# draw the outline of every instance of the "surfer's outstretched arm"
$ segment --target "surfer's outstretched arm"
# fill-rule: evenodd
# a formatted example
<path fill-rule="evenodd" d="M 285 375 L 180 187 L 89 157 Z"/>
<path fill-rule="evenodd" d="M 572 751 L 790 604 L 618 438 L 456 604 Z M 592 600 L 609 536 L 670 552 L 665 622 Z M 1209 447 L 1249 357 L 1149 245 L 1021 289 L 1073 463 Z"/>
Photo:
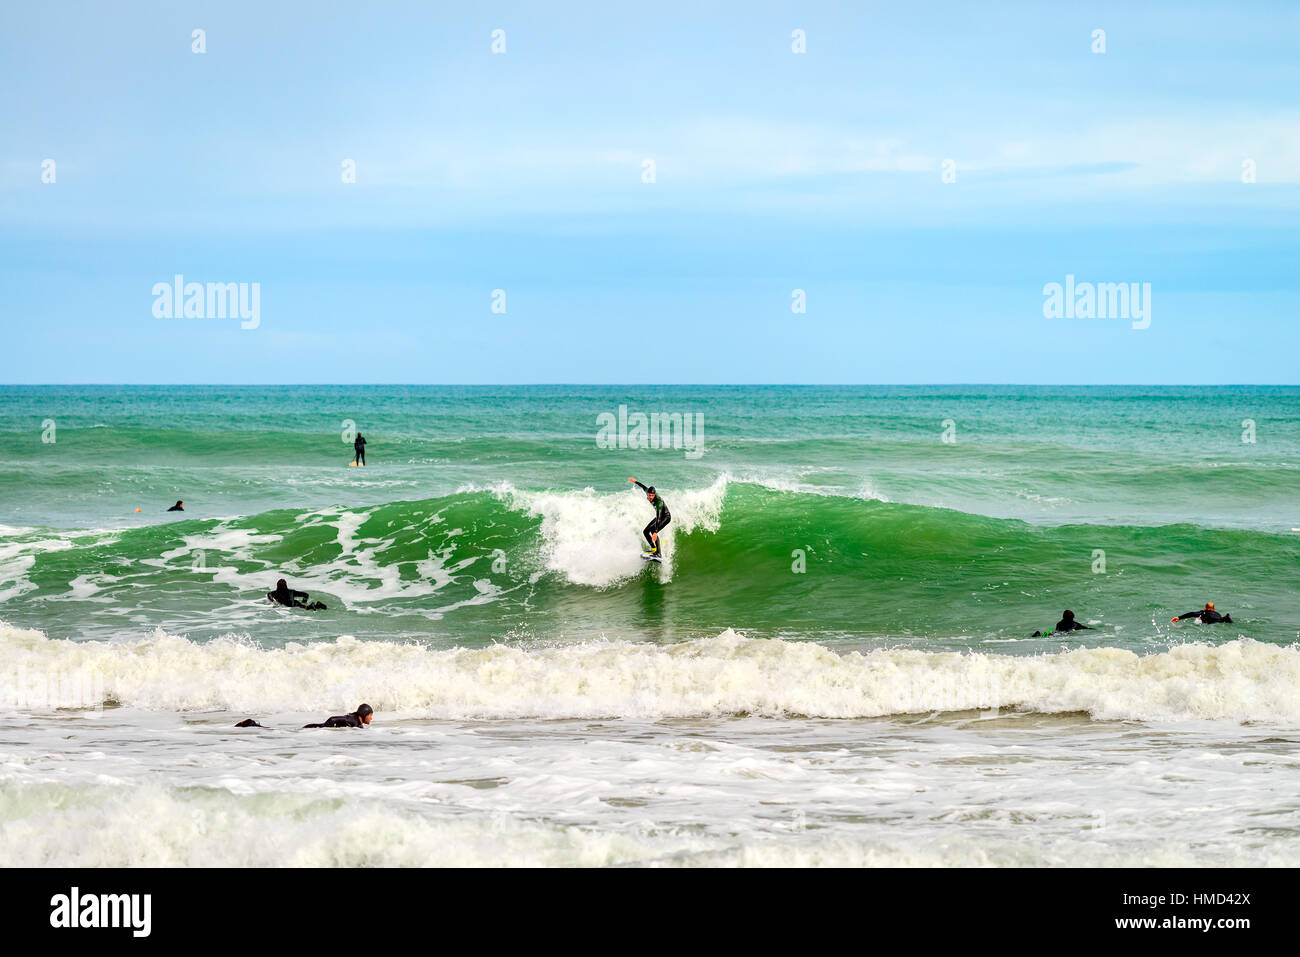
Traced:
<path fill-rule="evenodd" d="M 658 495 L 654 486 L 647 486 L 631 477 L 627 480 L 637 485 L 645 492 L 647 499 L 655 509 L 655 516 L 642 532 L 650 548 L 650 552 L 657 556 L 659 552 L 659 545 L 658 532 L 667 525 L 671 518 L 669 511 L 662 497 Z"/>

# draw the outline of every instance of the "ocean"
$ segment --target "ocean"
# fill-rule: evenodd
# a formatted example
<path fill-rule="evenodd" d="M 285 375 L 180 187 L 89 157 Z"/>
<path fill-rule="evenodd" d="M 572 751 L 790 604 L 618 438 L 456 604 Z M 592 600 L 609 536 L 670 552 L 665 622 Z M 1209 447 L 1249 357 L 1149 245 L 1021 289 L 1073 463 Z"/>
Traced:
<path fill-rule="evenodd" d="M 0 402 L 0 714 L 0 865 L 1300 865 L 1300 387 L 660 387 L 2 386 Z M 657 486 L 672 512 L 661 565 L 641 561 L 641 532 L 653 510 L 627 477 Z M 377 711 L 366 731 L 297 730 L 366 701 Z M 279 577 L 328 605 L 322 612 L 276 607 L 264 598 Z M 1233 623 L 1169 622 L 1211 600 Z M 1091 630 L 1039 638 L 1069 607 Z M 366 467 L 350 467 L 354 432 L 366 435 Z M 251 715 L 267 730 L 232 727 Z"/>

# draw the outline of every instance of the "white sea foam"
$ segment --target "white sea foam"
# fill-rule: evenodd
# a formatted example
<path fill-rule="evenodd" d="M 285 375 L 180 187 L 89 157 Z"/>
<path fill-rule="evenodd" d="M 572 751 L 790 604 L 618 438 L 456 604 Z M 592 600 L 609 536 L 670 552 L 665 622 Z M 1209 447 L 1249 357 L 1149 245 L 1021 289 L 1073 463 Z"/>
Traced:
<path fill-rule="evenodd" d="M 746 638 L 730 630 L 714 637 L 668 646 L 627 642 L 590 642 L 526 648 L 505 645 L 435 650 L 416 643 L 364 642 L 351 638 L 266 649 L 247 639 L 223 638 L 200 644 L 158 631 L 147 639 L 115 642 L 51 640 L 39 632 L 0 626 L 0 702 L 22 700 L 17 675 L 82 675 L 103 685 L 105 696 L 125 706 L 160 711 L 220 709 L 251 713 L 314 711 L 351 707 L 363 699 L 384 712 L 440 718 L 607 717 L 665 718 L 748 713 L 844 718 L 1001 708 L 1047 713 L 1086 712 L 1095 718 L 1164 721 L 1210 720 L 1300 722 L 1300 650 L 1241 639 L 1219 645 L 1189 644 L 1144 656 L 1116 648 L 1085 648 L 1057 654 L 1028 656 L 899 650 L 842 653 L 811 643 Z"/>
<path fill-rule="evenodd" d="M 266 592 L 278 577 L 290 578 L 293 588 L 329 596 L 350 610 L 363 610 L 373 603 L 395 599 L 409 600 L 433 595 L 453 581 L 455 575 L 473 563 L 473 558 L 454 563 L 430 551 L 426 558 L 413 563 L 417 576 L 403 576 L 400 564 L 383 562 L 381 554 L 395 543 L 392 538 L 362 536 L 360 530 L 374 511 L 334 507 L 301 513 L 295 520 L 299 528 L 324 527 L 332 530 L 340 550 L 330 561 L 301 566 L 291 562 L 273 564 L 258 557 L 258 548 L 283 540 L 282 535 L 229 527 L 223 522 L 202 533 L 181 537 L 182 544 L 142 563 L 164 568 L 180 563 L 189 564 L 202 556 L 202 567 L 213 575 L 212 580 L 237 592 Z M 418 613 L 435 620 L 453 608 L 490 601 L 500 590 L 485 579 L 474 583 L 478 593 L 472 598 L 422 610 Z M 261 570 L 247 570 L 248 565 L 261 566 Z"/>
<path fill-rule="evenodd" d="M 758 485 L 772 491 L 813 495 L 832 498 L 847 498 L 888 503 L 889 499 L 871 478 L 845 475 L 846 484 L 827 485 L 812 483 L 805 480 L 812 475 L 821 475 L 840 470 L 821 467 L 800 469 L 778 469 L 774 468 L 748 469 L 738 475 L 724 475 L 728 481 Z"/>
<path fill-rule="evenodd" d="M 243 794 L 212 788 L 165 788 L 158 785 L 0 784 L 0 867 L 202 866 L 301 867 L 432 866 L 776 866 L 780 867 L 1099 866 L 1294 865 L 1285 847 L 1191 847 L 1188 843 L 1099 841 L 1085 819 L 1082 829 L 1057 825 L 1063 833 L 1051 839 L 1026 840 L 1023 821 L 1014 833 L 987 822 L 977 829 L 968 821 L 963 834 L 893 834 L 883 829 L 872 836 L 835 829 L 781 832 L 749 825 L 743 833 L 638 824 L 620 827 L 579 826 L 526 819 L 502 812 L 426 813 L 426 809 L 387 801 L 338 799 L 283 792 Z"/>
<path fill-rule="evenodd" d="M 493 493 L 513 507 L 540 518 L 542 558 L 546 569 L 575 584 L 606 586 L 640 573 L 643 565 L 639 550 L 644 542 L 640 531 L 655 515 L 642 492 L 634 487 L 614 494 L 599 494 L 589 487 L 580 491 L 538 492 L 517 490 L 507 483 L 492 488 Z M 661 535 L 665 572 L 671 577 L 675 536 L 701 529 L 715 532 L 720 526 L 720 514 L 728 483 L 723 476 L 704 489 L 684 489 L 665 497 L 673 520 Z"/>
<path fill-rule="evenodd" d="M 52 537 L 47 539 L 31 542 L 8 542 L 0 543 L 0 602 L 6 601 L 24 593 L 35 590 L 37 586 L 27 578 L 27 573 L 35 563 L 37 554 L 41 552 L 60 551 L 74 547 L 73 542 L 64 537 Z"/>
<path fill-rule="evenodd" d="M 571 827 L 537 825 L 494 814 L 459 820 L 433 820 L 367 802 L 354 804 L 293 794 L 238 796 L 226 792 L 184 793 L 159 787 L 47 786 L 0 786 L 0 866 L 285 866 L 308 867 L 405 866 L 598 866 L 631 862 L 663 853 L 710 847 L 710 843 L 686 838 L 651 839 Z"/>

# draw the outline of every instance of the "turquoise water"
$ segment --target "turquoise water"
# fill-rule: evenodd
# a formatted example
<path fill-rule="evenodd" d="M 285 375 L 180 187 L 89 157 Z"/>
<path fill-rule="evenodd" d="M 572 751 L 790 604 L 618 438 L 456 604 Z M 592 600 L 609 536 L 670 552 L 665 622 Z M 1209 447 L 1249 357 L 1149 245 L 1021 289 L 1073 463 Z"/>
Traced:
<path fill-rule="evenodd" d="M 1300 510 L 1300 388 L 158 388 L 0 388 L 0 427 L 10 452 L 0 467 L 0 863 L 48 865 L 694 864 L 1222 866 L 1297 863 L 1300 714 Z M 633 439 L 637 412 L 676 414 L 693 425 L 689 447 L 627 448 L 617 441 L 621 405 Z M 657 485 L 673 511 L 662 567 L 642 563 L 638 533 L 652 513 L 627 476 Z M 298 731 L 307 722 L 367 702 L 377 715 L 365 732 Z M 263 596 L 280 576 L 330 606 L 319 614 L 273 607 Z M 1209 599 L 1234 617 L 1231 626 L 1168 622 Z M 1034 640 L 1068 606 L 1094 630 Z M 350 468 L 349 420 L 368 437 L 368 466 Z M 253 714 L 266 730 L 232 727 Z"/>
<path fill-rule="evenodd" d="M 7 387 L 0 391 L 0 427 L 13 454 L 0 464 L 0 520 L 5 523 L 0 612 L 9 623 L 69 639 L 147 634 L 157 627 L 198 640 L 239 632 L 272 646 L 295 639 L 396 638 L 477 646 L 510 637 L 676 641 L 734 628 L 755 636 L 962 647 L 1025 637 L 1052 624 L 1067 605 L 1098 628 L 1071 642 L 1150 649 L 1186 635 L 1167 620 L 1211 599 L 1234 616 L 1232 635 L 1285 644 L 1300 636 L 1300 606 L 1294 587 L 1300 549 L 1300 388 L 793 387 L 300 387 Z M 676 413 L 703 425 L 694 448 L 602 448 L 598 442 L 602 412 L 617 418 L 621 405 L 629 413 Z M 665 568 L 641 568 L 638 534 L 651 509 L 626 481 L 628 474 L 659 486 L 675 515 Z M 268 606 L 262 595 L 281 576 L 330 605 L 319 615 L 290 614 Z M 368 437 L 368 467 L 351 469 L 350 424 Z M 178 498 L 186 501 L 184 516 L 164 511 Z"/>

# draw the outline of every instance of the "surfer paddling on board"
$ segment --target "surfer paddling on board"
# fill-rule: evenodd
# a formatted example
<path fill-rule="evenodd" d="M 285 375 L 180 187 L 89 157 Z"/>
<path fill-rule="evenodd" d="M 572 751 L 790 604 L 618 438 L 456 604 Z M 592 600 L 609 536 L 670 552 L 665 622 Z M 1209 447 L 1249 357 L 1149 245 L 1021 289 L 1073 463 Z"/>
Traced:
<path fill-rule="evenodd" d="M 669 524 L 671 517 L 669 510 L 664 501 L 653 486 L 648 487 L 629 476 L 628 481 L 635 484 L 645 492 L 647 499 L 655 509 L 655 516 L 643 530 L 643 534 L 649 546 L 647 558 L 659 559 L 661 557 L 658 533 Z"/>
<path fill-rule="evenodd" d="M 365 728 L 370 724 L 374 711 L 368 704 L 362 703 L 356 711 L 345 715 L 329 717 L 322 722 L 305 725 L 304 728 Z M 254 719 L 248 718 L 236 724 L 236 728 L 267 728 Z"/>
<path fill-rule="evenodd" d="M 355 712 L 346 715 L 329 717 L 324 722 L 304 725 L 303 728 L 365 728 L 370 724 L 373 714 L 373 709 L 367 704 L 362 703 Z"/>
<path fill-rule="evenodd" d="M 1066 633 L 1077 630 L 1094 630 L 1076 621 L 1073 611 L 1067 609 L 1063 613 L 1062 619 L 1056 624 L 1055 628 L 1049 629 L 1045 632 L 1036 631 L 1031 637 L 1049 637 L 1057 633 Z"/>
<path fill-rule="evenodd" d="M 1207 602 L 1203 610 L 1186 613 L 1171 619 L 1171 623 L 1176 623 L 1184 619 L 1193 619 L 1202 624 L 1217 623 L 1233 623 L 1229 614 L 1221 614 L 1216 611 L 1213 602 Z"/>

